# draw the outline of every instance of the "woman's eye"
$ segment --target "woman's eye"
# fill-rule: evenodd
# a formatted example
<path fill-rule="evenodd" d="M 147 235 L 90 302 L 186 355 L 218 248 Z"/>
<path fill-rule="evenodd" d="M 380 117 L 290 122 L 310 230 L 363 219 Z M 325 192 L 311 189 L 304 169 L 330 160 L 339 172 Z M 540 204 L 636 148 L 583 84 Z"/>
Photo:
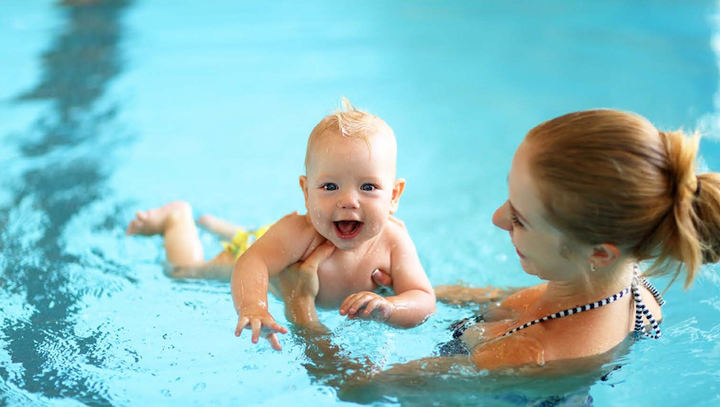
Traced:
<path fill-rule="evenodd" d="M 513 213 L 512 215 L 511 213 L 511 220 L 513 224 L 517 226 L 523 228 L 521 227 L 525 227 L 519 219 L 518 216 Z"/>
<path fill-rule="evenodd" d="M 333 183 L 327 183 L 322 185 L 322 188 L 327 191 L 334 191 L 338 189 L 337 185 Z"/>
<path fill-rule="evenodd" d="M 375 185 L 371 184 L 364 184 L 361 186 L 361 190 L 363 191 L 367 191 L 368 192 L 373 191 L 376 189 Z"/>

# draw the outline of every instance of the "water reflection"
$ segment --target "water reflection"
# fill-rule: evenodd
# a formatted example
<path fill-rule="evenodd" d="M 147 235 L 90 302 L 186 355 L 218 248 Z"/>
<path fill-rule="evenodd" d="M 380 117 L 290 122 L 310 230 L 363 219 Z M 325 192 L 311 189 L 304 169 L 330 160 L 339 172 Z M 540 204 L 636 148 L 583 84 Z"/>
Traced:
<path fill-rule="evenodd" d="M 101 1 L 67 1 L 58 5 L 65 24 L 42 56 L 42 72 L 37 85 L 17 97 L 17 103 L 34 100 L 48 102 L 47 107 L 19 139 L 17 150 L 28 167 L 11 187 L 9 207 L 0 208 L 0 218 L 7 222 L 0 235 L 0 257 L 4 271 L 2 288 L 8 298 L 21 298 L 23 303 L 16 306 L 29 311 L 27 318 L 8 319 L 2 328 L 7 350 L 14 366 L 0 368 L 0 375 L 4 382 L 33 393 L 49 397 L 69 397 L 90 405 L 110 404 L 106 391 L 79 364 L 100 366 L 102 362 L 91 357 L 96 340 L 93 335 L 77 337 L 71 316 L 76 311 L 80 293 L 69 277 L 68 268 L 82 260 L 78 256 L 68 253 L 61 238 L 64 230 L 75 215 L 103 196 L 113 146 L 126 139 L 116 128 L 117 106 L 105 96 L 109 84 L 122 70 L 121 40 L 123 33 L 121 18 L 132 2 L 120 0 Z"/>

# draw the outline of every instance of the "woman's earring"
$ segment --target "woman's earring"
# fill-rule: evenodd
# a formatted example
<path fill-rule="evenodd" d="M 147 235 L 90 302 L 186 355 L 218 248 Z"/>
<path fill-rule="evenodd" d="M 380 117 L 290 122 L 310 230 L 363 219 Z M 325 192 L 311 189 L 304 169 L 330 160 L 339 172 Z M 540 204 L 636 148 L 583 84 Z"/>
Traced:
<path fill-rule="evenodd" d="M 591 261 L 590 266 L 591 273 L 592 271 L 593 273 L 597 271 L 597 266 L 593 263 Z"/>

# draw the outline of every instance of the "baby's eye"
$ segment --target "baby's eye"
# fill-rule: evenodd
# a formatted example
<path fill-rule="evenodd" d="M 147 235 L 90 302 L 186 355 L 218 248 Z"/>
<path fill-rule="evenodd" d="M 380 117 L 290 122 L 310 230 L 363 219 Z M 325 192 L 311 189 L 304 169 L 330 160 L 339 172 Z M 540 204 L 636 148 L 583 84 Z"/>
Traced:
<path fill-rule="evenodd" d="M 377 189 L 375 185 L 366 183 L 361 186 L 361 190 L 364 191 L 370 192 L 375 190 L 376 189 Z"/>
<path fill-rule="evenodd" d="M 334 183 L 328 183 L 324 184 L 320 187 L 327 191 L 334 191 L 338 189 L 338 186 Z"/>

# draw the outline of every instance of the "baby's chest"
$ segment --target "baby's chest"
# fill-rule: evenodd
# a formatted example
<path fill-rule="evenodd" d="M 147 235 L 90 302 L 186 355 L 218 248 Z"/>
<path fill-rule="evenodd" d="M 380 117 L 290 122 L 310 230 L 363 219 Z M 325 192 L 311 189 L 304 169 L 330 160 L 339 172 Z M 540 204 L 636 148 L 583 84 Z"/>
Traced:
<path fill-rule="evenodd" d="M 385 261 L 381 258 L 377 258 L 367 257 L 355 259 L 333 259 L 332 257 L 319 266 L 318 270 L 319 284 L 319 292 L 315 302 L 322 307 L 337 307 L 345 298 L 351 294 L 362 291 L 373 291 L 378 287 L 372 280 L 371 276 L 372 272 L 378 268 L 389 271 L 389 261 Z"/>

